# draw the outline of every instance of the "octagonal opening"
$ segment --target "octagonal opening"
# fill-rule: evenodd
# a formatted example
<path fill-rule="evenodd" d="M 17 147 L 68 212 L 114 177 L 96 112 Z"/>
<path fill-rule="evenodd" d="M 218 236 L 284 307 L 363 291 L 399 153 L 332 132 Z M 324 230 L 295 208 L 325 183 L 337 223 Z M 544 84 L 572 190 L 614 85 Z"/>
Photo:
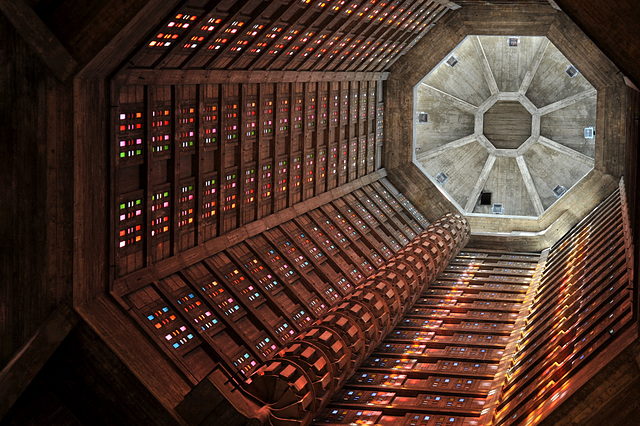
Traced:
<path fill-rule="evenodd" d="M 497 102 L 484 113 L 483 126 L 483 133 L 488 140 L 498 149 L 517 149 L 531 136 L 532 126 L 532 116 L 522 104 L 518 101 L 506 101 L 502 100 Z"/>
<path fill-rule="evenodd" d="M 414 87 L 414 157 L 414 163 L 460 211 L 470 215 L 494 215 L 492 204 L 501 205 L 500 213 L 506 217 L 539 217 L 561 197 L 553 189 L 560 185 L 568 191 L 594 168 L 595 141 L 583 130 L 596 126 L 597 92 L 580 72 L 572 77 L 565 72 L 571 62 L 545 37 L 520 36 L 516 47 L 504 36 L 468 36 Z M 491 205 L 482 202 L 482 193 L 492 193 Z M 458 60 L 454 67 L 445 62 L 453 56 Z M 420 114 L 428 114 L 428 121 L 420 120 Z"/>

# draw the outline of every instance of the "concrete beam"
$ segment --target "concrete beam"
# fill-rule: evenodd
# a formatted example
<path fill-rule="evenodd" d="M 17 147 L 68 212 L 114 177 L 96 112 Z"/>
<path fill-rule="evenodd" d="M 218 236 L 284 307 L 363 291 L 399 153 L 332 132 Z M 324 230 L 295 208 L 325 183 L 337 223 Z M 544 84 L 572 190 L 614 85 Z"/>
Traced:
<path fill-rule="evenodd" d="M 60 304 L 51 315 L 38 329 L 0 372 L 0 420 L 6 414 L 35 377 L 58 347 L 77 324 L 78 319 L 74 312 L 65 304 Z"/>
<path fill-rule="evenodd" d="M 264 83 L 297 82 L 330 81 L 387 80 L 389 72 L 341 72 L 319 71 L 280 71 L 258 70 L 199 70 L 191 69 L 169 70 L 130 69 L 120 72 L 115 80 L 124 85 L 130 84 L 167 85 L 174 84 L 237 83 Z"/>
<path fill-rule="evenodd" d="M 478 53 L 482 60 L 483 66 L 483 74 L 492 95 L 499 93 L 499 89 L 482 45 L 478 37 L 472 37 L 472 41 Z"/>
<path fill-rule="evenodd" d="M 544 115 L 556 111 L 574 104 L 586 99 L 590 98 L 592 96 L 597 96 L 597 92 L 595 88 L 592 88 L 579 93 L 548 105 L 539 109 L 539 114 Z"/>
<path fill-rule="evenodd" d="M 461 8 L 461 6 L 451 1 L 447 0 L 434 0 L 434 2 L 442 5 L 447 7 L 448 9 L 452 10 L 456 10 L 460 8 Z"/>
<path fill-rule="evenodd" d="M 465 137 L 451 142 L 434 149 L 427 152 L 422 153 L 416 156 L 416 161 L 419 162 L 427 160 L 439 155 L 451 149 L 460 147 L 476 141 L 475 135 L 470 135 Z"/>
<path fill-rule="evenodd" d="M 456 107 L 457 107 L 464 111 L 475 115 L 477 109 L 479 108 L 457 97 L 436 88 L 427 84 L 422 83 L 423 86 L 433 90 L 436 94 L 445 99 L 452 100 Z"/>
<path fill-rule="evenodd" d="M 484 134 L 481 133 L 476 135 L 478 141 L 487 151 L 490 155 L 495 156 L 506 156 L 508 150 L 499 150 L 490 142 L 488 138 L 486 138 Z M 514 156 L 515 154 L 510 155 Z"/>
<path fill-rule="evenodd" d="M 519 92 L 522 94 L 526 94 L 532 81 L 543 58 L 547 48 L 550 42 L 547 40 L 541 43 L 532 63 L 531 70 L 527 71 L 520 87 Z"/>
<path fill-rule="evenodd" d="M 495 162 L 496 156 L 490 155 L 487 159 L 484 166 L 482 171 L 475 186 L 468 199 L 465 208 L 465 212 L 469 213 L 473 212 L 473 209 L 487 180 Z"/>
<path fill-rule="evenodd" d="M 535 209 L 537 216 L 543 215 L 544 209 L 542 202 L 532 178 L 525 160 L 523 156 L 517 156 L 516 160 L 524 181 L 525 185 Z"/>
<path fill-rule="evenodd" d="M 592 167 L 594 166 L 594 159 L 591 158 L 583 154 L 578 152 L 550 139 L 543 136 L 539 136 L 538 142 L 548 147 L 566 155 L 571 156 L 575 160 Z"/>
<path fill-rule="evenodd" d="M 26 1 L 22 0 L 0 0 L 0 10 L 39 57 L 43 62 L 59 80 L 64 82 L 76 72 L 78 66 L 77 62 Z"/>

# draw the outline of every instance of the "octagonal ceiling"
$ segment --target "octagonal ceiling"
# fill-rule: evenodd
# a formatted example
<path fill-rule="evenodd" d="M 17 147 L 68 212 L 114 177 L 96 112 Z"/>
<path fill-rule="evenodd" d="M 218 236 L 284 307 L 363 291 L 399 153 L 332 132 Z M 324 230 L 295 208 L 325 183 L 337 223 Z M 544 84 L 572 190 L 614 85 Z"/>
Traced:
<path fill-rule="evenodd" d="M 531 136 L 532 126 L 532 115 L 520 101 L 498 100 L 484 113 L 482 133 L 496 149 L 517 149 Z"/>
<path fill-rule="evenodd" d="M 414 121 L 414 162 L 426 176 L 442 189 L 448 199 L 466 214 L 538 217 L 594 168 L 595 140 L 587 129 L 595 129 L 597 91 L 574 65 L 545 37 L 468 36 L 414 87 L 415 112 L 423 119 Z"/>

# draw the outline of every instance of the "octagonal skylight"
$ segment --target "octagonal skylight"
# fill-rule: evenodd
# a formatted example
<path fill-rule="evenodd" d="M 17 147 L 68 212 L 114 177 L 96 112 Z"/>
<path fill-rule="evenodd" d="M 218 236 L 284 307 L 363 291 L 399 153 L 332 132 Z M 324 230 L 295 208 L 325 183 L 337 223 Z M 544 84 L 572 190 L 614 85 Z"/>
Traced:
<path fill-rule="evenodd" d="M 428 115 L 427 123 L 414 119 L 414 162 L 445 194 L 465 214 L 496 215 L 494 204 L 502 205 L 502 217 L 517 216 L 538 217 L 569 190 L 594 167 L 595 141 L 585 129 L 595 129 L 597 92 L 568 59 L 545 37 L 468 36 L 414 87 L 415 111 Z M 456 60 L 454 67 L 450 64 L 452 56 Z M 558 195 L 557 187 L 565 189 Z M 482 202 L 490 198 L 492 203 Z M 448 176 L 444 180 L 437 176 Z"/>

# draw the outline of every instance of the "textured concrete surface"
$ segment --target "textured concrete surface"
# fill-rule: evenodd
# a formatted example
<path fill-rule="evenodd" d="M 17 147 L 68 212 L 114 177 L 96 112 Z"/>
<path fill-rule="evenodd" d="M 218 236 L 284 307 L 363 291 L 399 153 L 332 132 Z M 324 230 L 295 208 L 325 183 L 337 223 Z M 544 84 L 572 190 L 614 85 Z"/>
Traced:
<path fill-rule="evenodd" d="M 540 130 L 542 135 L 574 150 L 595 159 L 595 139 L 585 139 L 584 134 L 584 128 L 593 126 L 596 127 L 596 93 L 588 98 L 568 106 L 541 116 Z M 566 122 L 571 122 L 573 126 L 565 126 Z"/>
<path fill-rule="evenodd" d="M 537 37 L 517 37 L 519 42 L 517 47 L 510 47 L 507 42 L 507 38 L 500 36 L 486 36 L 481 38 L 481 43 L 500 92 L 517 92 L 520 88 L 528 72 L 532 69 L 539 50 L 544 51 L 547 43 L 544 39 Z"/>
<path fill-rule="evenodd" d="M 453 55 L 458 61 L 456 65 L 452 67 L 444 63 L 436 68 L 424 79 L 423 83 L 437 89 L 449 94 L 474 106 L 478 106 L 491 95 L 491 93 L 483 74 L 483 65 L 482 60 L 470 38 L 466 38 L 452 54 L 444 57 L 444 62 Z"/>
<path fill-rule="evenodd" d="M 566 72 L 568 66 L 572 64 L 558 49 L 556 46 L 550 43 L 547 49 L 526 93 L 527 97 L 539 108 L 546 106 L 576 94 L 589 90 L 593 87 L 580 72 L 575 77 L 571 78 Z"/>
<path fill-rule="evenodd" d="M 418 123 L 415 128 L 416 134 L 416 139 L 424 142 L 416 146 L 416 156 L 424 152 L 428 152 L 447 143 L 460 139 L 473 133 L 474 129 L 474 115 L 467 111 L 449 96 L 425 85 L 419 85 L 418 92 L 416 112 L 427 112 L 430 120 L 426 123 Z"/>
<path fill-rule="evenodd" d="M 530 216 L 537 216 L 518 165 L 515 158 L 509 157 L 498 157 L 496 160 L 484 186 L 483 191 L 492 193 L 492 203 L 503 203 L 504 215 Z M 477 213 L 491 214 L 491 206 L 477 204 L 472 212 Z"/>
<path fill-rule="evenodd" d="M 537 143 L 530 148 L 524 156 L 545 209 L 549 208 L 558 198 L 553 194 L 553 190 L 558 184 L 568 188 L 574 187 L 575 183 L 587 174 L 592 169 L 592 165 L 585 164 L 580 161 L 575 161 L 572 157 L 570 153 L 558 151 L 540 143 Z"/>
<path fill-rule="evenodd" d="M 421 163 L 427 172 L 432 176 L 436 176 L 439 172 L 444 172 L 449 178 L 442 186 L 463 208 L 466 204 L 474 186 L 480 177 L 482 169 L 489 155 L 485 148 L 477 142 L 473 142 L 459 147 L 447 149 L 443 154 L 422 161 Z"/>

